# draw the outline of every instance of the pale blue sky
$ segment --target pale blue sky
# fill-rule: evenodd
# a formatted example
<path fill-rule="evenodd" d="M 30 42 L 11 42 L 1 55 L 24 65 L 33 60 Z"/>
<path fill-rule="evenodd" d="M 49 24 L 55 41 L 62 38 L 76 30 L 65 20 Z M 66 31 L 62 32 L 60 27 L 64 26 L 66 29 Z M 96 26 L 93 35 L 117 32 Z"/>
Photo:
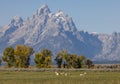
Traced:
<path fill-rule="evenodd" d="M 0 0 L 0 24 L 1 26 L 5 25 L 9 23 L 11 18 L 16 15 L 20 16 L 25 19 L 28 17 L 32 16 L 35 11 L 43 4 L 47 4 L 49 8 L 50 8 L 52 12 L 54 12 L 58 10 L 63 10 L 64 12 L 72 17 L 74 22 L 75 22 L 76 26 L 79 30 L 84 30 L 90 32 L 106 33 L 110 33 L 110 34 L 115 31 L 120 32 L 120 0 Z"/>

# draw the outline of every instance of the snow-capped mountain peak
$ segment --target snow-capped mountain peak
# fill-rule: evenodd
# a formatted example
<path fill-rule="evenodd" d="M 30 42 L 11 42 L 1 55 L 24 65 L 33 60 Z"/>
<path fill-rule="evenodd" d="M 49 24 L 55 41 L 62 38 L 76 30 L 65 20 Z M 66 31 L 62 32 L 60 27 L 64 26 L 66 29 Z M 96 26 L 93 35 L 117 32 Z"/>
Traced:
<path fill-rule="evenodd" d="M 61 10 L 60 10 L 54 15 L 57 16 L 63 16 L 64 14 L 65 13 Z"/>
<path fill-rule="evenodd" d="M 50 12 L 50 10 L 46 4 L 43 5 L 37 10 L 36 15 L 40 16 L 41 15 L 48 15 Z"/>
<path fill-rule="evenodd" d="M 79 55 L 84 55 L 88 58 L 94 58 L 94 59 L 102 61 L 102 60 L 107 61 L 105 60 L 112 61 L 114 57 L 114 61 L 120 61 L 120 33 L 116 33 L 116 32 L 111 35 L 105 34 L 101 34 L 94 32 L 91 33 L 82 31 L 78 31 L 74 23 L 74 22 L 70 16 L 66 14 L 62 11 L 54 12 L 56 13 L 51 13 L 50 10 L 46 4 L 43 5 L 37 10 L 31 18 L 30 16 L 27 20 L 23 21 L 21 17 L 16 16 L 11 20 L 10 24 L 0 28 L 0 54 L 2 54 L 4 49 L 5 48 L 9 46 L 15 46 L 19 44 L 23 44 L 31 46 L 34 48 L 35 52 L 39 52 L 42 48 L 46 48 L 52 50 L 54 54 L 61 50 L 66 50 L 71 53 L 75 53 Z M 53 58 L 54 60 L 54 55 Z"/>
<path fill-rule="evenodd" d="M 66 16 L 63 11 L 60 10 L 54 14 L 54 17 L 56 17 L 56 23 L 63 22 L 67 21 L 66 20 Z"/>
<path fill-rule="evenodd" d="M 23 24 L 23 19 L 22 18 L 18 16 L 14 16 L 9 25 L 12 25 L 21 27 Z"/>
<path fill-rule="evenodd" d="M 8 25 L 5 26 L 0 29 L 1 33 L 0 31 L 0 37 L 4 36 L 8 36 L 9 35 L 15 31 L 19 28 L 23 26 L 23 19 L 22 18 L 18 16 L 14 16 L 13 18 Z"/>

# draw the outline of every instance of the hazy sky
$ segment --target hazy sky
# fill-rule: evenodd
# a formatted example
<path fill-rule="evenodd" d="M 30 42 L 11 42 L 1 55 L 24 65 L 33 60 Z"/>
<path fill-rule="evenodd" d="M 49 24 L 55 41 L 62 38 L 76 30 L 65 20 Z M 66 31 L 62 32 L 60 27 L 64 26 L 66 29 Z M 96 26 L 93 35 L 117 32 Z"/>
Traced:
<path fill-rule="evenodd" d="M 60 10 L 63 10 L 64 12 L 72 17 L 74 22 L 75 22 L 76 26 L 79 30 L 84 30 L 90 32 L 107 33 L 111 33 L 115 31 L 120 32 L 120 0 L 0 0 L 0 24 L 1 26 L 5 25 L 9 23 L 13 16 L 20 16 L 24 19 L 26 19 L 28 17 L 32 16 L 35 11 L 43 4 L 47 4 L 48 6 L 51 10 L 53 12 Z"/>

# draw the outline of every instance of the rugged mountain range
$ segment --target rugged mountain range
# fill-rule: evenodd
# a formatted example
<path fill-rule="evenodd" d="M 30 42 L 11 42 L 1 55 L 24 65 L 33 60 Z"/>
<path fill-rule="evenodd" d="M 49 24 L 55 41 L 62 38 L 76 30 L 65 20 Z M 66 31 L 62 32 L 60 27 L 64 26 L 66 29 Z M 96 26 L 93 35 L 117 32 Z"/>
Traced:
<path fill-rule="evenodd" d="M 114 33 L 110 35 L 106 34 L 89 33 L 87 32 L 77 30 L 77 29 L 71 17 L 60 10 L 58 12 L 52 13 L 48 7 L 47 5 L 42 5 L 33 15 L 32 17 L 28 18 L 26 19 L 28 20 L 23 20 L 21 17 L 15 16 L 8 25 L 4 26 L 5 27 L 0 28 L 0 50 L 1 56 L 5 47 L 10 46 L 14 46 L 17 44 L 23 44 L 31 46 L 34 48 L 35 52 L 39 52 L 42 48 L 46 48 L 52 50 L 53 54 L 53 60 L 54 58 L 56 53 L 61 50 L 66 50 L 70 53 L 75 53 L 79 55 L 84 55 L 88 58 L 90 58 L 94 60 L 94 61 L 105 62 L 113 61 L 120 62 L 120 33 L 118 33 L 114 32 Z"/>

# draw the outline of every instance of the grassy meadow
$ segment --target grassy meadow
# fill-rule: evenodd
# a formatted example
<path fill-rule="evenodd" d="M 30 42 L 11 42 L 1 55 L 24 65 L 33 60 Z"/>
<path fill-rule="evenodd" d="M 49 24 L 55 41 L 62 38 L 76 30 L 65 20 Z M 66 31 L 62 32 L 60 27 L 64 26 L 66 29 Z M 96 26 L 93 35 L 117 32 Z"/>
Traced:
<path fill-rule="evenodd" d="M 55 73 L 50 71 L 40 72 L 21 72 L 15 71 L 17 72 L 13 71 L 14 72 L 6 71 L 0 71 L 0 84 L 120 84 L 120 72 L 107 72 L 91 71 L 86 71 L 87 74 L 83 76 L 80 76 L 80 74 L 86 72 L 84 71 L 76 71 L 66 72 L 68 75 L 67 76 L 63 75 L 58 75 L 60 76 L 55 75 Z"/>

